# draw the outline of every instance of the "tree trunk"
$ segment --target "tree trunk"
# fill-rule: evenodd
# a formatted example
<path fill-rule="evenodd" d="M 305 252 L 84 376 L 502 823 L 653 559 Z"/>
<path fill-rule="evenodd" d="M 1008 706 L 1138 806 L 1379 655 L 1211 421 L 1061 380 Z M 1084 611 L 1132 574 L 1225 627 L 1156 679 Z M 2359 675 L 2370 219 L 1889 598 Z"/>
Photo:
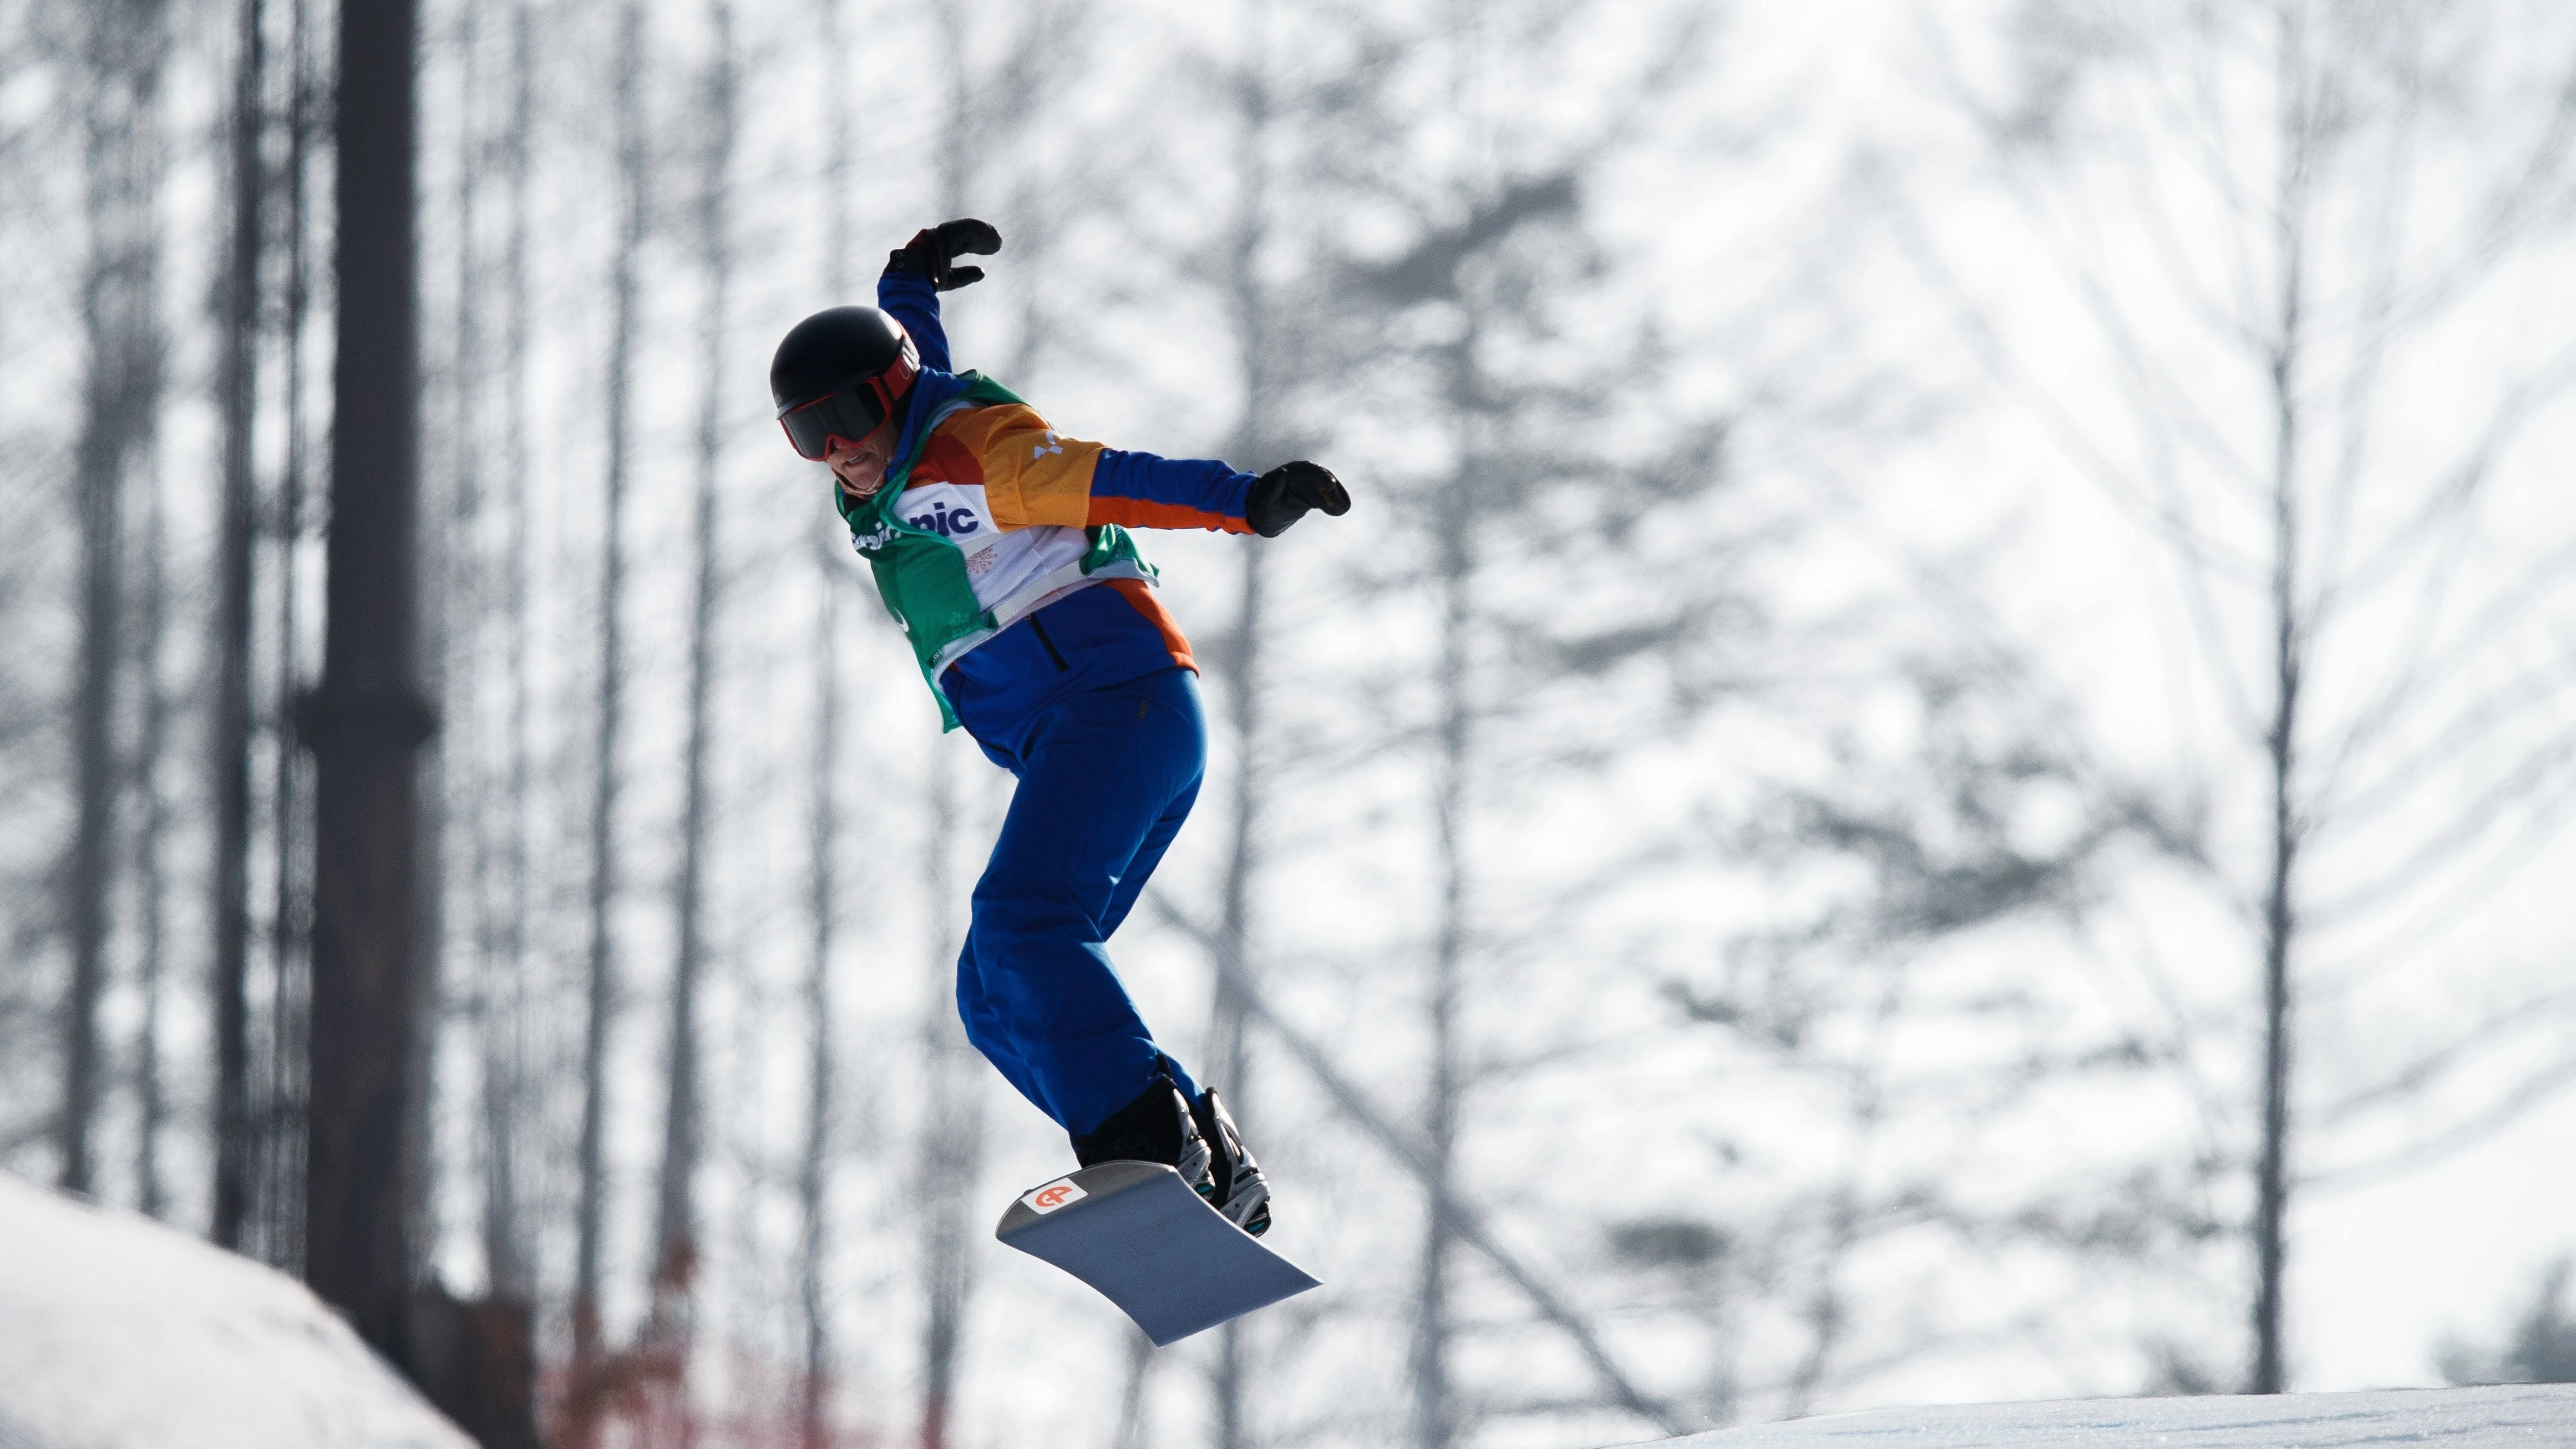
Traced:
<path fill-rule="evenodd" d="M 316 758 L 316 784 L 305 1253 L 305 1279 L 387 1357 L 403 1363 L 406 1302 L 414 1268 L 407 1169 L 424 964 L 419 961 L 417 757 L 436 724 L 417 687 L 417 362 L 414 221 L 416 0 L 383 0 L 343 15 L 337 100 L 338 338 L 334 375 L 333 481 L 323 679 L 301 712 L 302 735 Z"/>
<path fill-rule="evenodd" d="M 2298 495 L 2301 406 L 2297 391 L 2304 313 L 2304 224 L 2312 147 L 2300 22 L 2292 8 L 2280 13 L 2279 74 L 2283 159 L 2275 212 L 2279 293 L 2276 336 L 2269 367 L 2275 428 L 2270 605 L 2272 617 L 2273 701 L 2265 747 L 2271 777 L 2270 862 L 2264 906 L 2264 1021 L 2262 1132 L 2257 1188 L 2253 1393 L 2282 1393 L 2286 1382 L 2283 1332 L 2292 1054 L 2291 959 L 2296 923 L 2292 888 L 2302 826 L 2296 808 L 2300 688 L 2306 644 L 2298 569 L 2302 541 Z"/>
<path fill-rule="evenodd" d="M 1228 694 L 1227 720 L 1236 762 L 1234 808 L 1216 933 L 1235 960 L 1255 959 L 1249 901 L 1259 864 L 1261 689 L 1258 631 L 1262 623 L 1264 541 L 1255 537 L 1238 543 L 1241 568 L 1235 637 L 1220 666 Z M 1247 1004 L 1231 979 L 1221 975 L 1212 996 L 1212 1012 L 1200 1079 L 1204 1088 L 1221 1084 L 1232 1114 L 1242 1123 L 1251 1099 Z M 1248 1324 L 1239 1319 L 1221 1326 L 1212 1376 L 1218 1449 L 1246 1449 L 1251 1431 L 1245 1372 Z M 1247 434 L 1256 421 L 1247 415 Z"/>
<path fill-rule="evenodd" d="M 75 478 L 81 529 L 81 673 L 74 713 L 76 824 L 65 882 L 73 961 L 64 1014 L 64 1093 L 56 1127 L 61 1186 L 88 1193 L 94 1185 L 93 1129 L 102 1083 L 99 1012 L 106 983 L 120 769 L 115 735 L 117 684 L 125 662 L 123 550 L 126 479 L 155 428 L 163 359 L 156 300 L 159 87 L 166 44 L 166 0 L 114 0 L 89 8 L 85 39 L 91 87 L 86 136 L 88 259 L 82 300 L 88 360 Z"/>
<path fill-rule="evenodd" d="M 674 967 L 668 1058 L 668 1091 L 658 1203 L 653 1308 L 656 1339 L 672 1354 L 676 1439 L 683 1448 L 696 1442 L 687 1389 L 691 1288 L 700 1249 L 694 1193 L 701 1143 L 700 997 L 705 966 L 704 869 L 711 815 L 708 764 L 721 568 L 718 502 L 725 400 L 729 392 L 724 341 L 732 263 L 727 229 L 736 90 L 732 11 L 724 0 L 711 6 L 715 46 L 701 115 L 706 147 L 697 218 L 705 285 L 701 330 L 703 388 L 696 442 L 697 471 L 694 522 L 696 576 L 692 603 L 680 871 L 675 887 L 677 956 Z"/>
<path fill-rule="evenodd" d="M 255 1230 L 261 1258 L 288 1271 L 301 1272 L 304 1254 L 305 1140 L 308 1076 L 303 1050 L 310 1010 L 307 942 L 310 899 L 305 763 L 294 725 L 304 683 L 301 591 L 294 583 L 306 529 L 305 494 L 309 433 L 305 416 L 305 335 L 310 305 L 311 240 L 307 206 L 317 97 L 310 0 L 291 0 L 285 291 L 284 302 L 284 460 L 276 504 L 277 656 L 273 725 L 274 777 L 270 830 L 274 895 L 269 925 L 270 985 L 264 1073 L 247 1127 L 251 1178 L 245 1238 Z"/>
<path fill-rule="evenodd" d="M 648 219 L 641 100 L 644 13 L 639 0 L 628 0 L 621 12 L 615 95 L 625 209 L 612 275 L 613 333 L 606 404 L 607 446 L 603 556 L 598 624 L 600 644 L 589 894 L 590 939 L 587 1014 L 583 1061 L 584 1100 L 580 1134 L 574 1323 L 576 1375 L 595 1369 L 601 1350 L 599 1296 L 606 1185 L 605 1144 L 608 1036 L 616 998 L 611 914 L 616 888 L 615 825 L 624 667 L 621 626 L 625 562 L 622 543 L 623 504 L 628 482 L 630 408 L 638 300 L 637 268 Z"/>
<path fill-rule="evenodd" d="M 920 1149 L 920 1199 L 924 1216 L 923 1267 L 927 1310 L 924 1325 L 924 1396 L 921 1449 L 946 1449 L 961 1352 L 963 1323 L 971 1291 L 971 1192 L 980 1171 L 983 1122 L 975 1056 L 965 1041 L 954 1004 L 955 938 L 941 931 L 934 942 L 929 1000 L 924 1023 L 925 1080 L 928 1096 Z M 960 828 L 954 754 L 934 742 L 930 771 L 927 899 L 942 911 L 952 909 L 957 894 L 950 867 Z"/>
<path fill-rule="evenodd" d="M 217 561 L 216 666 L 213 766 L 215 816 L 212 902 L 214 1023 L 216 1042 L 211 1240 L 235 1252 L 244 1248 L 251 1173 L 249 999 L 252 694 L 255 516 L 254 435 L 267 180 L 260 153 L 264 128 L 264 0 L 242 0 L 229 137 L 233 212 L 224 294 L 217 391 L 223 423 L 223 488 Z"/>
<path fill-rule="evenodd" d="M 526 418 L 528 335 L 529 148 L 533 119 L 534 33 L 530 0 L 517 0 L 512 12 L 510 113 L 499 160 L 507 188 L 508 227 L 502 266 L 504 337 L 500 371 L 504 393 L 502 490 L 508 509 L 502 577 L 502 654 L 509 698 L 505 732 L 505 790 L 496 812 L 500 817 L 499 887 L 487 978 L 498 993 L 496 1020 L 484 1046 L 485 1174 L 482 1233 L 487 1280 L 494 1295 L 527 1303 L 536 1291 L 520 1201 L 518 1122 L 530 1108 L 525 1053 L 530 851 L 528 845 L 531 770 L 527 615 L 531 599 Z"/>
<path fill-rule="evenodd" d="M 809 895 L 811 954 L 804 988 L 810 1040 L 807 1115 L 798 1179 L 800 1217 L 799 1294 L 805 1353 L 798 1408 L 800 1449 L 822 1449 L 831 1442 L 832 1343 L 827 1305 L 832 1107 L 835 1078 L 831 975 L 837 920 L 839 819 L 836 768 L 841 696 L 837 604 L 843 581 L 830 553 L 817 553 L 821 585 L 813 641 L 816 701 L 810 770 Z M 829 115 L 824 191 L 828 201 L 824 291 L 836 303 L 848 293 L 851 237 L 852 120 L 848 86 L 827 86 Z M 840 0 L 821 0 L 819 18 L 826 64 L 831 74 L 842 74 L 848 51 Z"/>
<path fill-rule="evenodd" d="M 804 994 L 810 1035 L 807 1120 L 798 1180 L 800 1219 L 799 1284 L 804 1333 L 804 1364 L 799 1406 L 800 1440 L 805 1449 L 818 1449 L 829 1441 L 829 1391 L 832 1351 L 827 1310 L 829 1168 L 834 1068 L 830 975 L 836 925 L 838 816 L 835 788 L 840 685 L 835 624 L 838 580 L 827 575 L 818 608 L 814 643 L 817 686 L 810 834 L 810 889 L 811 953 Z"/>
<path fill-rule="evenodd" d="M 1148 1391 L 1153 1366 L 1156 1361 L 1156 1344 L 1140 1330 L 1130 1327 L 1126 1334 L 1127 1370 L 1119 1417 L 1112 1441 L 1113 1449 L 1152 1449 L 1154 1441 Z M 1221 1422 L 1219 1434 L 1228 1432 Z"/>
<path fill-rule="evenodd" d="M 160 778 L 169 732 L 170 697 L 162 682 L 161 657 L 168 611 L 167 530 L 158 484 L 148 452 L 141 472 L 145 498 L 134 664 L 142 714 L 130 782 L 141 809 L 132 853 L 137 869 L 136 906 L 139 913 L 137 990 L 141 998 L 134 1069 L 137 1116 L 135 1201 L 139 1210 L 154 1219 L 166 1215 L 161 1153 L 167 1113 L 160 1048 L 163 982 L 165 976 L 168 803 Z"/>
<path fill-rule="evenodd" d="M 481 236 L 482 187 L 493 149 L 482 131 L 486 106 L 479 7 L 461 8 L 451 48 L 457 57 L 458 83 L 455 195 L 455 290 L 451 379 L 454 413 L 447 442 L 451 469 L 444 596 L 438 608 L 441 672 L 437 687 L 447 725 L 437 768 L 437 796 L 463 801 L 461 810 L 439 809 L 440 821 L 456 830 L 466 858 L 461 912 L 475 982 L 465 1009 L 477 1055 L 476 1078 L 487 1110 L 477 1114 L 477 1148 L 488 1213 L 494 1165 L 490 1100 L 495 1085 L 492 1067 L 505 1029 L 503 1000 L 510 988 L 496 951 L 500 862 L 493 823 L 498 804 L 486 734 L 486 634 L 494 622 L 485 540 L 488 455 L 482 399 L 491 364 L 485 348 L 484 318 L 493 276 Z M 442 915 L 454 911 L 453 896 L 441 892 Z"/>
<path fill-rule="evenodd" d="M 1228 258 L 1229 300 L 1246 403 L 1227 455 L 1239 466 L 1257 469 L 1271 464 L 1278 367 L 1272 355 L 1271 301 L 1257 268 L 1268 233 L 1268 166 L 1271 120 L 1266 77 L 1265 12 L 1255 6 L 1237 87 L 1240 103 L 1238 211 Z M 1236 768 L 1232 816 L 1216 931 L 1233 960 L 1249 963 L 1255 958 L 1250 904 L 1260 863 L 1263 745 L 1262 647 L 1265 540 L 1249 538 L 1238 541 L 1240 564 L 1238 606 L 1231 644 L 1215 661 L 1227 698 L 1226 716 Z M 1221 1085 L 1239 1122 L 1245 1119 L 1250 1096 L 1246 1001 L 1230 976 L 1218 974 L 1200 1080 Z M 1249 1324 L 1239 1319 L 1221 1328 L 1212 1377 L 1217 1449 L 1246 1449 L 1251 1431 L 1245 1368 Z M 1132 1359 L 1133 1391 L 1140 1394 L 1151 1359 Z"/>
<path fill-rule="evenodd" d="M 1449 1371 L 1451 1324 L 1449 1264 L 1457 1229 L 1446 1206 L 1455 1190 L 1452 1168 L 1459 1125 L 1461 1088 L 1457 1018 L 1467 926 L 1464 800 L 1469 744 L 1468 633 L 1471 626 L 1472 512 L 1462 504 L 1473 481 L 1470 464 L 1462 459 L 1458 474 L 1445 484 L 1437 501 L 1441 557 L 1437 582 L 1443 601 L 1438 687 L 1440 706 L 1433 802 L 1440 897 L 1426 1010 L 1430 1055 L 1423 1138 L 1428 1169 L 1440 1190 L 1427 1196 L 1412 1353 L 1416 1449 L 1450 1449 L 1461 1428 Z"/>
<path fill-rule="evenodd" d="M 438 395 L 448 414 L 421 430 L 436 446 L 423 449 L 423 488 L 432 505 L 422 509 L 418 540 L 420 689 L 439 719 L 440 731 L 425 744 L 415 774 L 420 811 L 415 952 L 420 968 L 419 1040 L 406 1099 L 413 1116 L 402 1137 L 410 1153 L 411 1237 L 424 1255 L 435 1251 L 437 1229 L 431 1206 L 440 1162 L 438 1135 L 444 1128 L 436 1083 L 453 1021 L 479 1040 L 485 1037 L 478 961 L 472 990 L 461 1000 L 450 997 L 445 969 L 451 932 L 476 940 L 489 861 L 483 847 L 485 786 L 481 763 L 478 629 L 483 615 L 480 544 L 482 442 L 479 392 L 483 371 L 480 298 L 484 269 L 476 226 L 482 167 L 471 143 L 482 113 L 477 39 L 480 6 L 461 7 L 454 30 L 431 38 L 426 49 L 456 57 L 460 137 L 452 208 L 454 283 L 449 365 L 421 381 L 424 394 Z M 462 856 L 461 885 L 451 890 L 450 861 Z M 442 465 L 433 484 L 426 460 L 433 456 Z"/>

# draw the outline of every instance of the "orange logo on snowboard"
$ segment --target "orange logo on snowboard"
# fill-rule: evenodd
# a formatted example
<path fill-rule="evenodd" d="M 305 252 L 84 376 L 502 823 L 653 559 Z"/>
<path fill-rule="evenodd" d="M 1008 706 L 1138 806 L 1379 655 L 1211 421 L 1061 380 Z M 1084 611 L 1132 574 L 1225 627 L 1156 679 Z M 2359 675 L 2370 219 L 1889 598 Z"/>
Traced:
<path fill-rule="evenodd" d="M 1059 1209 L 1088 1195 L 1084 1190 L 1067 1177 L 1042 1186 L 1024 1195 L 1022 1201 L 1035 1212 L 1043 1215 Z"/>

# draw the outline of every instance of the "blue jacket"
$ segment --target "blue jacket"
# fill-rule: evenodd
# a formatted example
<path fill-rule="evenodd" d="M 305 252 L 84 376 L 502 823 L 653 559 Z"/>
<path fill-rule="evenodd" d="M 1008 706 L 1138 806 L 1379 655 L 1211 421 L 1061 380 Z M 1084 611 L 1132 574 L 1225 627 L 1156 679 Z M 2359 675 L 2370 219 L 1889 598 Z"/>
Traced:
<path fill-rule="evenodd" d="M 908 330 L 920 351 L 923 368 L 909 394 L 894 457 L 912 458 L 925 426 L 933 430 L 904 486 L 935 497 L 945 485 L 996 483 L 998 494 L 983 512 L 997 527 L 1192 527 L 1249 534 L 1243 511 L 1253 477 L 1216 460 L 1176 460 L 1063 439 L 1046 429 L 1037 441 L 1056 457 L 1028 467 L 1024 445 L 1045 422 L 1025 408 L 953 408 L 969 383 L 953 371 L 936 292 L 923 277 L 889 271 L 878 283 L 879 304 Z M 1172 666 L 1197 670 L 1188 642 L 1149 583 L 1120 579 L 1079 589 L 1011 623 L 945 668 L 935 682 L 957 719 L 996 762 L 1016 773 L 1029 728 L 1048 708 L 1077 692 L 1118 684 Z"/>

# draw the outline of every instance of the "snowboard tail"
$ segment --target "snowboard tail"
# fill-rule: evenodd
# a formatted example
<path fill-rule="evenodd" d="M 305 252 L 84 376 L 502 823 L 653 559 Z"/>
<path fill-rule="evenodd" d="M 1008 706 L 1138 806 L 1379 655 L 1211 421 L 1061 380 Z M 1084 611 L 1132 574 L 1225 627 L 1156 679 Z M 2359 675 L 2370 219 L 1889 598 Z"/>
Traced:
<path fill-rule="evenodd" d="M 1320 1282 L 1237 1227 L 1208 1205 L 1173 1169 L 1160 1163 L 1121 1161 L 1098 1164 L 1023 1193 L 995 1229 L 999 1241 L 1060 1267 L 1101 1293 L 1128 1315 L 1160 1347 L 1317 1286 Z"/>

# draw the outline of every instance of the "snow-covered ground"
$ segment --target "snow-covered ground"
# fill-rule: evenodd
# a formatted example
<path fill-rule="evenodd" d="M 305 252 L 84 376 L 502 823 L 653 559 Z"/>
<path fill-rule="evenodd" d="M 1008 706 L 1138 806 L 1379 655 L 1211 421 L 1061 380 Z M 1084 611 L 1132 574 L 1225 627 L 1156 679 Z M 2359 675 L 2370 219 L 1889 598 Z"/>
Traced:
<path fill-rule="evenodd" d="M 436 1413 L 299 1282 L 137 1215 L 84 1204 L 0 1174 L 0 1449 L 472 1449 L 472 1442 Z"/>
<path fill-rule="evenodd" d="M 2533 1449 L 2537 1446 L 2576 1446 L 2576 1385 L 2517 1386 L 2244 1397 L 2150 1398 L 1997 1404 L 1872 1411 L 1719 1431 L 1664 1442 L 1664 1449 L 2033 1449 L 2355 1449 L 2361 1446 L 2426 1445 L 2446 1449 Z"/>

